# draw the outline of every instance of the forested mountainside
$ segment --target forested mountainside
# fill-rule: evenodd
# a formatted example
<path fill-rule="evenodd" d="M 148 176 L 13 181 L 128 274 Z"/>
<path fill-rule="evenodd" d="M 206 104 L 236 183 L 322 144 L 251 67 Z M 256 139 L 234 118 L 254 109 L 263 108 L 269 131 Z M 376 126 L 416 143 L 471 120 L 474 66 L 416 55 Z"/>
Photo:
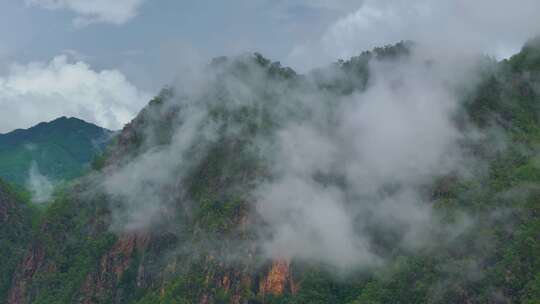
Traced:
<path fill-rule="evenodd" d="M 20 129 L 4 134 L 0 134 L 0 178 L 19 187 L 25 187 L 29 180 L 32 171 L 54 181 L 68 180 L 79 176 L 88 168 L 91 161 L 101 153 L 112 136 L 112 131 L 97 126 L 76 118 L 62 117 L 49 122 L 44 122 L 27 129 Z"/>
<path fill-rule="evenodd" d="M 7 303 L 468 303 L 538 303 L 540 299 L 540 173 L 540 43 L 531 40 L 516 56 L 499 62 L 485 57 L 452 60 L 417 51 L 414 43 L 402 43 L 365 52 L 359 56 L 304 75 L 267 60 L 259 54 L 216 59 L 204 70 L 177 86 L 163 90 L 116 138 L 101 158 L 92 163 L 94 170 L 57 194 L 47 207 L 25 217 L 25 205 L 8 192 L 0 196 L 1 220 L 11 223 L 2 232 L 2 249 L 8 261 L 2 261 L 2 295 Z"/>
<path fill-rule="evenodd" d="M 2 228 L 0 231 L 0 254 L 3 258 L 0 264 L 0 295 L 3 300 L 7 299 L 7 294 L 10 288 L 11 284 L 12 275 L 26 250 L 30 241 L 31 231 L 31 217 L 32 213 L 29 207 L 19 195 L 4 182 L 0 180 L 0 223 Z"/>

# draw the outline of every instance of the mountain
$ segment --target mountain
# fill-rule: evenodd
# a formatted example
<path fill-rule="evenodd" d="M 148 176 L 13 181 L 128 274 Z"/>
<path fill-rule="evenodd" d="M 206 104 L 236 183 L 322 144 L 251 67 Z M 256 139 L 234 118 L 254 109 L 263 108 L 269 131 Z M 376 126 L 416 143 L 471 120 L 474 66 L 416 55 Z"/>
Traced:
<path fill-rule="evenodd" d="M 12 274 L 15 270 L 24 254 L 31 236 L 31 210 L 27 204 L 16 193 L 9 185 L 0 180 L 0 224 L 2 228 L 0 231 L 0 255 L 4 259 L 0 264 L 0 299 L 6 299 L 11 285 Z"/>
<path fill-rule="evenodd" d="M 38 173 L 53 181 L 69 180 L 80 175 L 88 168 L 91 161 L 101 152 L 112 136 L 113 132 L 76 118 L 61 117 L 52 121 L 40 123 L 28 129 L 18 129 L 5 134 L 0 134 L 0 177 L 9 182 L 22 187 L 26 186 L 31 172 Z"/>
<path fill-rule="evenodd" d="M 514 57 L 499 62 L 484 56 L 472 58 L 422 57 L 412 42 L 379 48 L 303 75 L 257 54 L 216 59 L 191 81 L 162 91 L 133 121 L 126 125 L 89 172 L 78 179 L 28 222 L 23 217 L 14 219 L 22 228 L 7 232 L 10 239 L 29 238 L 23 254 L 6 254 L 17 266 L 7 267 L 7 303 L 470 303 L 538 303 L 540 299 L 540 168 L 538 161 L 540 142 L 540 45 L 532 40 Z"/>

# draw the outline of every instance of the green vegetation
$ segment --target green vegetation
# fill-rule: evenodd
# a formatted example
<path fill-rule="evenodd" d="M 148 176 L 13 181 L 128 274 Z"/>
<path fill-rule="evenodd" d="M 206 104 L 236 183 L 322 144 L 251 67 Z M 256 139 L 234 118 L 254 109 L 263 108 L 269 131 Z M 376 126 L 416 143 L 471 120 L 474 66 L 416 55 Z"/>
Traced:
<path fill-rule="evenodd" d="M 45 271 L 34 279 L 30 288 L 35 288 L 40 291 L 33 300 L 33 303 L 67 303 L 72 302 L 78 293 L 82 284 L 90 272 L 94 270 L 103 255 L 116 241 L 115 235 L 106 231 L 104 220 L 107 213 L 105 202 L 100 197 L 95 201 L 82 202 L 74 197 L 64 195 L 55 199 L 42 216 L 39 230 L 34 230 L 34 250 L 42 251 L 47 258 L 46 266 L 56 271 Z M 48 286 L 43 290 L 41 286 Z"/>
<path fill-rule="evenodd" d="M 47 123 L 41 123 L 31 128 L 24 130 L 20 129 L 4 134 L 0 134 L 0 177 L 9 182 L 20 187 L 25 187 L 31 166 L 34 162 L 41 174 L 54 181 L 69 180 L 79 176 L 85 171 L 92 160 L 102 151 L 112 135 L 111 131 L 99 127 L 75 118 L 67 118 L 63 117 Z"/>
<path fill-rule="evenodd" d="M 115 202 L 99 192 L 88 193 L 95 181 L 84 177 L 59 192 L 52 203 L 37 215 L 11 190 L 0 182 L 0 213 L 6 201 L 11 214 L 0 232 L 0 255 L 10 257 L 0 264 L 0 301 L 7 297 L 14 273 L 25 274 L 27 269 L 16 269 L 28 248 L 43 252 L 44 257 L 35 273 L 28 278 L 26 297 L 27 303 L 78 303 L 85 292 L 83 285 L 92 273 L 99 277 L 88 284 L 94 287 L 91 297 L 94 303 L 127 303 L 146 304 L 199 303 L 204 295 L 210 303 L 231 303 L 239 294 L 246 303 L 296 304 L 313 303 L 385 304 L 390 303 L 540 303 L 540 149 L 540 46 L 533 40 L 519 54 L 500 63 L 488 59 L 479 85 L 462 95 L 466 121 L 483 131 L 496 124 L 507 146 L 498 150 L 490 140 L 464 143 L 487 164 L 485 172 L 467 177 L 442 176 L 425 191 L 433 197 L 434 210 L 441 219 L 451 222 L 460 213 L 474 219 L 475 226 L 445 243 L 412 253 L 393 248 L 391 235 L 378 241 L 387 261 L 386 267 L 337 277 L 331 267 L 293 260 L 293 274 L 300 287 L 297 293 L 260 296 L 261 269 L 233 261 L 230 267 L 224 262 L 198 250 L 208 246 L 211 253 L 221 250 L 203 242 L 206 235 L 227 240 L 226 246 L 237 246 L 229 236 L 241 238 L 236 231 L 243 215 L 249 212 L 247 191 L 257 180 L 266 178 L 267 171 L 258 151 L 247 149 L 257 136 L 271 136 L 279 115 L 293 115 L 273 112 L 273 102 L 278 102 L 280 92 L 270 92 L 266 86 L 259 88 L 268 99 L 266 106 L 229 108 L 219 103 L 209 103 L 211 117 L 221 137 L 201 155 L 199 145 L 186 152 L 199 161 L 188 166 L 188 174 L 179 181 L 185 187 L 177 200 L 190 201 L 189 209 L 166 214 L 179 225 L 169 228 L 157 228 L 143 235 L 145 240 L 116 248 L 121 237 L 109 231 Z M 175 94 L 167 88 L 117 137 L 105 154 L 95 160 L 93 168 L 99 171 L 120 154 L 118 162 L 130 160 L 146 151 L 171 144 L 172 126 L 182 109 L 164 109 L 165 101 Z M 409 54 L 410 42 L 376 49 L 326 68 L 334 72 L 319 70 L 312 73 L 316 86 L 334 94 L 348 95 L 367 86 L 369 79 L 368 63 L 372 60 L 398 60 Z M 252 86 L 260 69 L 280 84 L 280 90 L 303 89 L 304 76 L 256 54 L 246 63 L 245 59 L 234 61 L 230 72 Z M 22 145 L 11 150 L 3 146 L 0 136 L 0 172 L 10 165 L 18 168 L 35 156 Z M 42 172 L 62 177 L 80 175 L 82 162 L 88 162 L 95 154 L 84 154 L 78 161 L 66 160 L 67 171 Z M 43 161 L 56 162 L 64 150 L 53 148 L 45 138 L 40 153 L 57 155 Z M 79 138 L 53 132 L 79 148 L 89 151 Z M 216 69 L 228 63 L 231 59 L 219 58 L 210 65 Z M 210 99 L 231 98 L 226 91 L 221 96 L 208 91 Z M 12 173 L 13 181 L 20 182 L 20 177 Z M 209 144 L 201 137 L 198 145 Z M 69 150 L 76 155 L 83 152 Z"/>
<path fill-rule="evenodd" d="M 31 234 L 31 225 L 33 213 L 23 195 L 18 194 L 14 189 L 0 179 L 0 256 L 2 260 L 0 264 L 0 302 L 5 301 L 10 287 L 13 274 L 18 264 L 24 253 Z"/>

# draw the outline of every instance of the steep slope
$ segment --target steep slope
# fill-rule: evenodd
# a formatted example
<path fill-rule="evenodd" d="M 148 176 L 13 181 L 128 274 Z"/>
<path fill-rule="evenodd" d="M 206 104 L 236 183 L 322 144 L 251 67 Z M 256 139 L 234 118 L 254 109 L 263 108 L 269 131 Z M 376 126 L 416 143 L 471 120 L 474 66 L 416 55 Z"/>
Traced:
<path fill-rule="evenodd" d="M 540 47 L 532 41 L 516 56 L 504 62 L 480 59 L 480 72 L 470 86 L 455 86 L 444 77 L 442 93 L 449 87 L 459 92 L 459 105 L 434 137 L 422 123 L 410 139 L 403 130 L 418 120 L 431 119 L 437 124 L 442 118 L 411 101 L 434 92 L 422 85 L 418 95 L 407 96 L 416 86 L 407 86 L 408 77 L 393 77 L 416 67 L 418 74 L 403 74 L 415 80 L 439 68 L 436 61 L 421 60 L 420 65 L 409 65 L 412 45 L 408 43 L 380 48 L 307 75 L 298 74 L 258 55 L 216 59 L 188 88 L 165 89 L 118 136 L 95 167 L 95 171 L 80 179 L 47 209 L 14 276 L 7 303 L 447 303 L 537 303 L 540 299 L 540 221 L 538 148 L 540 143 Z M 378 127 L 363 133 L 359 127 L 340 134 L 343 115 L 351 112 L 357 97 L 370 107 L 369 100 L 385 101 L 386 92 L 396 90 L 398 102 L 390 104 L 402 110 Z M 448 126 L 466 135 L 441 146 L 441 151 L 460 152 L 458 160 L 466 165 L 443 170 L 428 148 L 434 139 L 437 144 Z M 404 159 L 393 153 L 379 161 L 384 149 L 365 150 L 365 145 L 413 152 Z M 366 162 L 351 176 L 363 182 L 356 184 L 347 173 L 358 159 L 357 151 L 377 163 Z M 354 117 L 353 122 L 375 122 L 379 107 L 370 115 Z M 377 80 L 390 77 L 381 99 Z M 357 137 L 368 137 L 359 150 L 350 149 Z M 404 114 L 419 114 L 392 128 Z M 343 221 L 351 220 L 354 230 L 340 230 Z M 320 136 L 330 137 L 336 145 L 325 145 Z M 378 171 L 394 166 L 404 166 L 402 171 Z M 376 185 L 374 193 L 356 189 Z M 348 243 L 360 240 L 364 242 L 351 250 Z M 368 204 L 371 196 L 387 198 Z M 291 144 L 280 154 L 281 143 Z M 362 171 L 374 172 L 363 179 Z M 446 94 L 432 96 L 446 100 Z M 423 152 L 416 159 L 419 144 Z M 395 135 L 383 132 L 389 128 Z"/>
<path fill-rule="evenodd" d="M 111 136 L 112 132 L 76 118 L 61 117 L 50 122 L 41 123 L 28 129 L 20 129 L 4 134 L 0 134 L 0 177 L 19 186 L 24 186 L 28 179 L 31 168 L 35 164 L 36 170 L 48 178 L 57 181 L 71 179 L 80 175 L 88 166 L 94 157 L 101 152 Z"/>
<path fill-rule="evenodd" d="M 31 212 L 27 205 L 6 183 L 0 180 L 0 228 L 0 255 L 2 258 L 0 262 L 0 301 L 4 302 L 7 298 L 7 294 L 11 286 L 12 276 L 18 264 L 19 264 L 30 239 L 31 231 Z"/>

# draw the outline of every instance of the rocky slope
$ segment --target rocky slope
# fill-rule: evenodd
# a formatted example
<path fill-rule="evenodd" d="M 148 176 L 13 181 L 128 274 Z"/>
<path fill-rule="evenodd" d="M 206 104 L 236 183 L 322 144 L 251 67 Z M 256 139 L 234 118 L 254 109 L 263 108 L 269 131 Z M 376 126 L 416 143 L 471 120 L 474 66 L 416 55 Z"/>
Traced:
<path fill-rule="evenodd" d="M 0 232 L 0 254 L 3 258 L 0 267 L 0 299 L 5 299 L 10 288 L 12 275 L 24 253 L 27 243 L 30 239 L 31 227 L 31 211 L 25 202 L 4 182 L 0 179 L 0 224 L 2 228 Z"/>
<path fill-rule="evenodd" d="M 540 93 L 538 89 L 540 70 L 540 49 L 532 42 L 510 61 L 487 63 L 478 83 L 463 94 L 463 111 L 457 113 L 454 122 L 462 129 L 471 128 L 488 135 L 463 139 L 467 151 L 488 162 L 479 175 L 461 175 L 451 172 L 418 187 L 419 192 L 448 225 L 422 235 L 433 242 L 418 248 L 400 247 L 408 222 L 396 228 L 378 223 L 374 213 L 362 219 L 372 250 L 387 261 L 382 268 L 360 267 L 344 271 L 323 255 L 288 255 L 289 248 L 268 249 L 278 232 L 257 208 L 257 195 L 252 190 L 276 177 L 272 168 L 278 166 L 266 153 L 287 123 L 307 120 L 306 116 L 314 115 L 323 126 L 330 116 L 304 112 L 304 104 L 298 101 L 314 92 L 331 114 L 336 108 L 335 100 L 346 100 L 365 91 L 371 80 L 371 63 L 397 64 L 409 57 L 410 43 L 381 48 L 308 75 L 300 75 L 257 54 L 233 59 L 219 58 L 207 67 L 211 72 L 203 75 L 187 89 L 165 89 L 120 134 L 95 167 L 95 171 L 81 178 L 54 201 L 41 215 L 28 246 L 21 255 L 8 255 L 18 261 L 5 296 L 8 303 L 396 303 L 534 303 L 540 299 L 540 217 L 537 184 L 540 180 L 536 157 L 540 140 Z M 312 178 L 326 187 L 347 188 L 347 179 L 322 170 Z M 447 232 L 465 212 L 474 224 L 460 225 L 460 233 Z M 510 148 L 494 149 L 490 141 L 504 135 Z M 381 192 L 393 194 L 401 185 L 385 184 Z M 13 209 L 13 201 L 6 199 L 0 212 Z M 302 220 L 300 209 L 292 212 L 293 222 Z M 202 82 L 202 90 L 189 91 Z M 495 124 L 497 133 L 486 132 Z M 426 69 L 433 66 L 433 62 L 425 62 Z M 27 225 L 18 218 L 17 225 Z M 400 87 L 399 80 L 391 86 Z"/>

